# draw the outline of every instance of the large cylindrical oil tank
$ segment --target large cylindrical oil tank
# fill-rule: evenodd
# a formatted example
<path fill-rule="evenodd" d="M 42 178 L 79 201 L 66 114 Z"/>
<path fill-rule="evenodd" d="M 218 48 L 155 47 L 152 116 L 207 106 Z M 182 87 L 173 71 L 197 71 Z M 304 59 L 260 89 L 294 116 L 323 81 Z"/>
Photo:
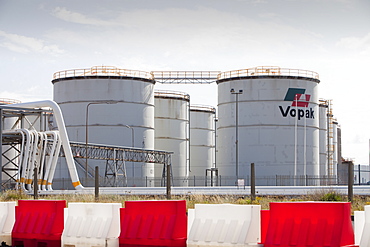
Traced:
<path fill-rule="evenodd" d="M 190 108 L 190 177 L 197 177 L 201 178 L 201 183 L 195 185 L 204 185 L 204 176 L 210 177 L 211 168 L 214 168 L 215 160 L 215 131 L 216 109 L 210 106 L 196 105 L 191 105 Z M 196 181 L 198 179 L 193 179 Z"/>
<path fill-rule="evenodd" d="M 320 164 L 320 177 L 327 176 L 328 176 L 328 160 L 327 143 L 328 137 L 327 126 L 328 124 L 327 119 L 328 109 L 328 105 L 326 100 L 321 100 L 319 106 L 319 140 Z"/>
<path fill-rule="evenodd" d="M 296 176 L 305 175 L 319 176 L 319 145 L 318 74 L 311 71 L 292 69 L 286 69 L 278 67 L 257 67 L 249 69 L 226 72 L 219 74 L 217 82 L 218 86 L 218 115 L 217 166 L 220 174 L 223 178 L 222 184 L 234 185 L 237 179 L 243 179 L 248 184 L 251 163 L 255 164 L 256 183 L 260 185 L 269 184 L 269 180 L 280 175 Z M 235 154 L 238 146 L 238 155 Z M 293 185 L 293 180 L 289 185 Z"/>
<path fill-rule="evenodd" d="M 173 186 L 188 186 L 189 166 L 189 112 L 190 96 L 187 94 L 182 92 L 166 91 L 155 91 L 154 95 L 155 101 L 155 149 L 169 151 L 173 152 L 172 158 L 171 160 L 172 166 Z M 155 173 L 156 181 L 160 181 L 163 173 L 163 167 L 156 166 Z"/>
<path fill-rule="evenodd" d="M 115 67 L 101 66 L 88 69 L 82 69 L 68 70 L 55 73 L 53 81 L 54 93 L 54 99 L 59 105 L 62 111 L 69 137 L 71 141 L 85 142 L 103 144 L 118 146 L 135 147 L 149 149 L 154 149 L 154 95 L 153 90 L 155 82 L 151 74 L 146 72 L 133 70 L 119 69 Z M 154 173 L 153 164 L 149 164 L 133 163 L 131 169 L 127 165 L 127 177 L 150 178 L 154 178 Z M 128 179 L 129 186 L 140 186 L 140 182 Z M 100 167 L 100 174 L 104 174 L 105 167 Z"/>

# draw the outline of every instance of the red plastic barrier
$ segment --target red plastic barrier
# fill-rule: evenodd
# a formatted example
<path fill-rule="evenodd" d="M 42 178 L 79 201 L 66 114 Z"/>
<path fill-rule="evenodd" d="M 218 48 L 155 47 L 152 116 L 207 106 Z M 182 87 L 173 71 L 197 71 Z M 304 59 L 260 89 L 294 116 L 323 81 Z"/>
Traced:
<path fill-rule="evenodd" d="M 267 233 L 270 217 L 270 210 L 261 210 L 261 242 L 262 244 L 265 243 Z"/>
<path fill-rule="evenodd" d="M 66 206 L 66 201 L 62 200 L 54 201 L 56 200 L 19 200 L 15 212 L 16 220 L 12 232 L 12 246 L 39 247 L 61 247 L 61 236 L 64 229 L 64 209 Z"/>
<path fill-rule="evenodd" d="M 291 247 L 295 246 L 332 247 L 336 247 L 354 244 L 354 234 L 350 217 L 351 207 L 350 203 L 334 202 L 295 202 L 289 203 L 278 202 L 274 203 L 270 203 L 270 219 L 265 243 L 264 244 L 265 247 Z"/>
<path fill-rule="evenodd" d="M 121 208 L 120 210 L 121 232 L 119 238 L 119 243 L 120 247 L 147 246 L 172 246 L 185 247 L 187 238 L 187 226 L 186 205 L 186 201 L 125 201 L 125 208 Z"/>

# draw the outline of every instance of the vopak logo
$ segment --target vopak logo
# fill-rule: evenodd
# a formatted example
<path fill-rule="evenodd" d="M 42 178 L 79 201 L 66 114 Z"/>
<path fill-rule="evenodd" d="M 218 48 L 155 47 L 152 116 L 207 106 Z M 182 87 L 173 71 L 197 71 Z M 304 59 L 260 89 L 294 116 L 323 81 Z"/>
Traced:
<path fill-rule="evenodd" d="M 305 93 L 306 89 L 298 88 L 289 88 L 285 96 L 284 101 L 292 101 L 292 102 L 291 106 L 287 106 L 284 110 L 283 106 L 279 106 L 279 108 L 283 117 L 287 117 L 289 115 L 292 117 L 298 117 L 298 121 L 299 120 L 304 117 L 306 118 L 310 118 L 314 119 L 314 112 L 312 108 L 307 109 L 311 96 L 312 95 L 306 94 Z M 299 109 L 302 107 L 306 108 L 305 110 L 303 109 Z"/>

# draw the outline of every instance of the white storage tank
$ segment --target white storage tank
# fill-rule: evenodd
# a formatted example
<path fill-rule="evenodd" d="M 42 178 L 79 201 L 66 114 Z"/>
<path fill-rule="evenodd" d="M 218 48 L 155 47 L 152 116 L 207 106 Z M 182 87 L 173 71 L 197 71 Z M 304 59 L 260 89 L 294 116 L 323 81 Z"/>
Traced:
<path fill-rule="evenodd" d="M 54 87 L 54 99 L 59 105 L 63 113 L 64 118 L 69 137 L 71 141 L 95 143 L 119 146 L 134 147 L 149 149 L 154 149 L 154 95 L 153 90 L 155 82 L 151 73 L 133 70 L 120 69 L 115 67 L 102 66 L 98 66 L 87 69 L 79 69 L 62 71 L 54 74 L 54 78 L 52 82 Z M 154 171 L 153 164 L 149 164 L 134 163 L 130 166 L 127 166 L 127 176 L 129 178 L 133 176 L 139 178 L 154 178 Z M 140 182 L 128 179 L 129 186 L 140 186 L 147 182 Z M 99 174 L 104 174 L 106 168 L 101 165 Z"/>
<path fill-rule="evenodd" d="M 214 168 L 215 162 L 215 131 L 216 109 L 210 106 L 196 105 L 191 105 L 190 108 L 190 177 L 198 177 L 203 181 L 202 185 L 204 185 L 204 177 L 206 176 L 206 171 L 208 168 L 208 176 L 212 175 L 211 174 L 209 169 Z M 193 180 L 197 181 L 196 178 Z M 199 183 L 195 185 L 199 185 Z"/>
<path fill-rule="evenodd" d="M 255 163 L 255 172 L 258 185 L 265 185 L 269 183 L 269 179 L 279 175 L 290 176 L 310 175 L 319 176 L 319 139 L 318 74 L 311 71 L 292 69 L 286 69 L 278 67 L 257 67 L 249 69 L 225 72 L 220 74 L 217 81 L 218 87 L 218 113 L 217 166 L 220 174 L 223 178 L 222 185 L 235 185 L 237 179 L 242 179 L 248 184 L 251 163 Z M 239 149 L 238 156 L 236 154 L 236 141 Z M 267 177 L 266 181 L 257 178 L 263 176 Z M 292 181 L 289 185 L 294 185 Z"/>
<path fill-rule="evenodd" d="M 328 120 L 327 116 L 328 112 L 328 104 L 326 100 L 320 100 L 319 109 L 319 136 L 320 164 L 320 177 L 328 176 L 328 158 L 327 145 L 328 135 L 327 128 L 328 124 L 327 120 Z"/>
<path fill-rule="evenodd" d="M 188 154 L 189 148 L 189 112 L 190 96 L 187 94 L 182 92 L 166 91 L 155 91 L 154 97 L 155 99 L 155 149 L 174 152 L 171 159 L 172 168 L 173 186 L 188 186 L 189 166 L 189 158 Z M 156 166 L 155 173 L 157 184 L 159 183 L 162 177 L 163 167 Z"/>

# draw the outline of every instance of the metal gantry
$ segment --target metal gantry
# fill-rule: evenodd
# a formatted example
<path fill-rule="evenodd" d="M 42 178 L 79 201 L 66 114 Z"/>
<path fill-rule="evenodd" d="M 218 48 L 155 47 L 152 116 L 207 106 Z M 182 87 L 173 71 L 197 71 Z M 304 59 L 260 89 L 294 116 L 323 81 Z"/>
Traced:
<path fill-rule="evenodd" d="M 220 73 L 220 71 L 152 71 L 153 76 L 155 81 L 159 83 L 172 84 L 208 84 L 212 83 L 216 81 L 218 76 Z"/>
<path fill-rule="evenodd" d="M 113 186 L 127 186 L 127 180 L 125 162 L 137 162 L 150 163 L 163 164 L 164 168 L 164 175 L 167 167 L 171 167 L 171 158 L 172 152 L 156 150 L 149 150 L 137 148 L 125 147 L 97 144 L 88 144 L 86 147 L 86 143 L 76 142 L 70 142 L 72 153 L 75 158 L 87 159 L 104 160 L 106 161 L 105 178 L 106 184 Z M 167 181 L 163 175 L 162 178 L 162 185 L 166 185 Z M 81 165 L 82 169 L 85 166 Z"/>

